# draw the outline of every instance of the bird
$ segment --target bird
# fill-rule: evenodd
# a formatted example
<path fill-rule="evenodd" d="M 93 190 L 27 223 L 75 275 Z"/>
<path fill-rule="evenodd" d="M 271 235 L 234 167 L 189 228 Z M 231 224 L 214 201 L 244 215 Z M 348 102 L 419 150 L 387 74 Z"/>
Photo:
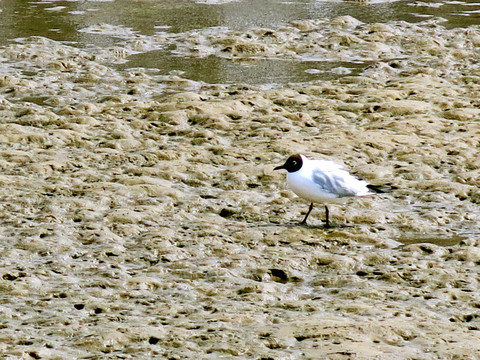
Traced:
<path fill-rule="evenodd" d="M 283 165 L 275 167 L 274 170 L 287 170 L 287 175 L 286 179 L 288 187 L 298 196 L 310 202 L 310 206 L 304 219 L 300 224 L 306 224 L 307 219 L 313 208 L 314 203 L 324 203 L 326 216 L 325 227 L 330 228 L 328 203 L 341 203 L 352 197 L 365 197 L 380 193 L 386 192 L 381 186 L 373 185 L 350 174 L 342 165 L 330 160 L 311 159 L 302 154 L 296 154 L 290 156 Z"/>

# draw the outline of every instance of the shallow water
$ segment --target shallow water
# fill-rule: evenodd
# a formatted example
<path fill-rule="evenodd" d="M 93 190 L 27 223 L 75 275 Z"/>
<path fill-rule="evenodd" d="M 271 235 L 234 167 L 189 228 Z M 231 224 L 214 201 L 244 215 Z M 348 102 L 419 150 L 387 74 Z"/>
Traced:
<path fill-rule="evenodd" d="M 480 138 L 480 27 L 475 23 L 475 3 L 410 3 L 261 2 L 279 11 L 252 11 L 254 2 L 149 2 L 56 2 L 0 2 L 1 15 L 17 26 L 2 27 L 4 41 L 0 52 L 0 354 L 7 359 L 119 358 L 144 359 L 158 358 L 389 359 L 479 358 L 480 302 L 479 160 Z M 324 207 L 316 205 L 306 226 L 296 225 L 309 206 L 284 187 L 285 175 L 272 170 L 295 151 L 337 160 L 371 183 L 389 183 L 398 189 L 392 193 L 330 206 L 331 229 L 323 228 Z M 448 21 L 417 16 L 422 12 L 446 17 Z"/>
<path fill-rule="evenodd" d="M 254 28 L 277 29 L 292 21 L 322 19 L 348 15 L 366 23 L 404 20 L 413 23 L 436 17 L 444 18 L 446 27 L 464 27 L 479 24 L 478 2 L 473 0 L 463 1 L 373 1 L 368 3 L 352 1 L 217 1 L 79 1 L 40 1 L 34 2 L 24 0 L 0 4 L 5 25 L 0 30 L 0 43 L 7 43 L 14 39 L 32 36 L 43 36 L 55 40 L 71 42 L 81 47 L 95 46 L 106 47 L 117 45 L 122 46 L 124 34 L 122 29 L 138 36 L 152 36 L 158 32 L 183 33 L 197 29 L 219 27 L 241 32 Z M 247 83 L 252 84 L 298 82 L 320 79 L 331 79 L 339 76 L 339 71 L 329 71 L 341 67 L 356 74 L 359 68 L 367 67 L 369 63 L 315 59 L 313 64 L 308 59 L 291 61 L 252 59 L 248 64 L 216 57 L 193 57 L 180 55 L 169 49 L 143 51 L 126 57 L 126 63 L 122 67 L 142 67 L 159 69 L 164 75 L 173 70 L 185 72 L 187 78 L 210 83 Z M 119 27 L 108 33 L 98 34 L 78 31 L 98 24 L 108 24 Z"/>

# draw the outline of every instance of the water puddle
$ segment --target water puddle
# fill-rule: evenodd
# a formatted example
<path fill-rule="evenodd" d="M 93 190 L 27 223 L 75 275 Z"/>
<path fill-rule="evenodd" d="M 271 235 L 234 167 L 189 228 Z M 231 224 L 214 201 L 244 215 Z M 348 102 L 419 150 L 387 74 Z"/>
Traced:
<path fill-rule="evenodd" d="M 163 74 L 181 70 L 184 77 L 197 81 L 201 81 L 212 84 L 230 84 L 235 83 L 264 84 L 287 83 L 293 79 L 297 82 L 305 82 L 315 80 L 329 80 L 337 78 L 341 75 L 357 75 L 368 63 L 307 61 L 302 62 L 293 60 L 269 59 L 232 60 L 215 56 L 209 56 L 201 59 L 188 57 L 177 57 L 173 59 L 162 51 L 152 51 L 130 56 L 127 63 L 118 66 L 120 70 L 138 67 L 160 69 Z"/>
<path fill-rule="evenodd" d="M 426 234 L 415 235 L 404 235 L 396 240 L 404 245 L 424 243 L 434 244 L 440 246 L 452 246 L 457 244 L 463 240 L 467 239 L 467 236 L 455 235 L 450 236 L 432 235 L 424 235 Z"/>

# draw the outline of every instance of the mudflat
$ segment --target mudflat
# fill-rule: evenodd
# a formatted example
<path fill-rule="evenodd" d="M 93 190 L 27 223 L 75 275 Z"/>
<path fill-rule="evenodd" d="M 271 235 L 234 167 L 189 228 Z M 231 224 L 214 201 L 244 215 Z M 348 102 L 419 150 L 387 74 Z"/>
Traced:
<path fill-rule="evenodd" d="M 277 30 L 259 28 L 243 33 L 217 28 L 172 35 L 166 33 L 140 37 L 126 31 L 124 47 L 82 49 L 42 37 L 29 37 L 0 48 L 0 59 L 6 70 L 0 77 L 0 251 L 0 352 L 7 358 L 148 358 L 357 359 L 472 359 L 480 357 L 479 233 L 480 27 L 446 29 L 440 20 L 365 24 L 349 16 L 329 20 L 292 22 Z M 348 74 L 348 69 L 338 68 L 338 79 L 265 86 L 202 83 L 174 73 L 165 76 L 144 68 L 120 70 L 115 66 L 133 53 L 174 43 L 181 56 L 218 56 L 234 61 L 254 62 L 258 58 L 304 58 L 321 55 L 334 61 L 355 59 L 372 63 L 359 74 Z M 321 205 L 311 213 L 308 226 L 297 226 L 309 205 L 285 188 L 285 175 L 272 171 L 294 152 L 342 162 L 360 177 L 374 184 L 389 183 L 397 188 L 394 192 L 330 207 L 333 229 L 324 229 Z M 84 29 L 89 33 L 112 30 L 104 25 Z"/>

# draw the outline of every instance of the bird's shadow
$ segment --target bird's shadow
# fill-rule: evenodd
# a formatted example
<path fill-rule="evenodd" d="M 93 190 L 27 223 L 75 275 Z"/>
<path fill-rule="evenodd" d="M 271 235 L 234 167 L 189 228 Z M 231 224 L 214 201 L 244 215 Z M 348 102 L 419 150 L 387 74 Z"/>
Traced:
<path fill-rule="evenodd" d="M 344 224 L 335 224 L 328 226 L 324 224 L 307 224 L 299 222 L 290 222 L 286 223 L 274 222 L 268 223 L 251 225 L 252 228 L 273 227 L 294 228 L 319 229 L 327 231 L 333 231 L 339 229 L 352 228 L 355 226 Z"/>

